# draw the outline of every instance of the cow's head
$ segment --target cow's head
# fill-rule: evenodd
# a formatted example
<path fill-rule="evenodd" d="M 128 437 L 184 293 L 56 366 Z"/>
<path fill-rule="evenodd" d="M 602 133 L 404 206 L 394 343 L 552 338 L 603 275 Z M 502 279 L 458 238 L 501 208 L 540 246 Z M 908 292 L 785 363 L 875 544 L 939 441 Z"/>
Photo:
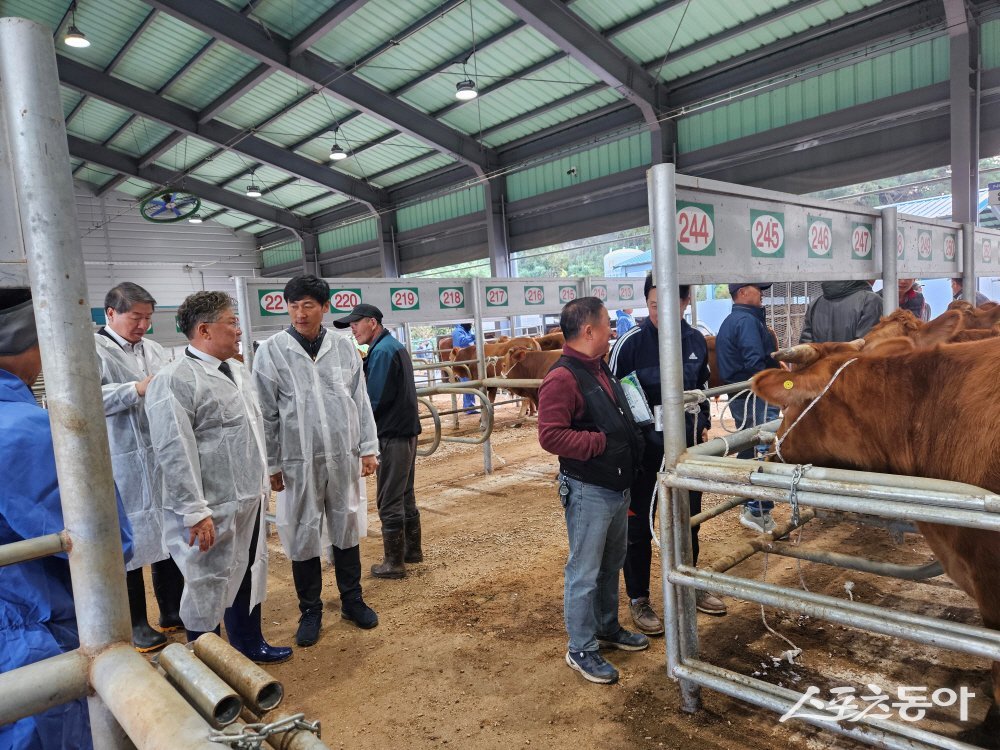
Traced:
<path fill-rule="evenodd" d="M 525 359 L 528 349 L 521 346 L 514 346 L 504 353 L 501 370 L 503 377 L 507 377 L 516 365 Z"/>
<path fill-rule="evenodd" d="M 907 310 L 898 309 L 889 315 L 883 317 L 864 337 L 865 341 L 869 343 L 882 339 L 904 336 L 909 337 L 924 327 L 924 323 Z"/>
<path fill-rule="evenodd" d="M 898 309 L 888 316 L 884 317 L 864 338 L 869 351 L 872 345 L 891 338 L 904 337 L 912 339 L 917 348 L 930 348 L 938 344 L 951 342 L 959 332 L 965 328 L 968 311 L 961 307 L 951 309 L 927 323 L 919 320 L 910 311 Z"/>

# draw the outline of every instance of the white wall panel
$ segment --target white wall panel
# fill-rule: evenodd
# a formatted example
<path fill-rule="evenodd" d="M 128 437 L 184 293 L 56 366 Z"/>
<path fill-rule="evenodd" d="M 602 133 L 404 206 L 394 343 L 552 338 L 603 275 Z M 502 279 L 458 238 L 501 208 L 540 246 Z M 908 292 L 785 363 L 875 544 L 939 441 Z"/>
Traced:
<path fill-rule="evenodd" d="M 114 191 L 98 199 L 77 186 L 76 206 L 86 268 L 90 307 L 102 307 L 106 290 L 123 281 L 132 281 L 146 288 L 156 299 L 159 306 L 176 307 L 190 293 L 204 289 L 218 289 L 235 296 L 233 277 L 260 275 L 260 259 L 252 235 L 238 233 L 211 221 L 196 225 L 180 222 L 168 224 L 154 224 L 141 218 L 136 201 L 130 197 Z"/>

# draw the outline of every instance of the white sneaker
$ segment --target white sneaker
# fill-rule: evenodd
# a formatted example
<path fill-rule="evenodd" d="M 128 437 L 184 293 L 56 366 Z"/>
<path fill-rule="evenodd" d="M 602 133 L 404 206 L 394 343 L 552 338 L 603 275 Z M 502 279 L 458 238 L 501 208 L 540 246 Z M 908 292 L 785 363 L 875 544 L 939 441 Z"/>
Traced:
<path fill-rule="evenodd" d="M 762 533 L 766 534 L 772 532 L 776 525 L 769 511 L 759 512 L 753 512 L 748 506 L 744 506 L 739 518 L 740 524 L 757 533 Z"/>

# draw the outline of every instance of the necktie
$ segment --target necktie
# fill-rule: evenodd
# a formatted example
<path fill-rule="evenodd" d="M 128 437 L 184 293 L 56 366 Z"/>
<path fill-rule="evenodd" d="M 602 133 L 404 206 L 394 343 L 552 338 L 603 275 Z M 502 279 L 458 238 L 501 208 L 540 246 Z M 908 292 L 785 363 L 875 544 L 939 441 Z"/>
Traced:
<path fill-rule="evenodd" d="M 222 361 L 217 369 L 221 372 L 232 381 L 235 383 L 235 380 L 230 366 L 227 361 Z"/>

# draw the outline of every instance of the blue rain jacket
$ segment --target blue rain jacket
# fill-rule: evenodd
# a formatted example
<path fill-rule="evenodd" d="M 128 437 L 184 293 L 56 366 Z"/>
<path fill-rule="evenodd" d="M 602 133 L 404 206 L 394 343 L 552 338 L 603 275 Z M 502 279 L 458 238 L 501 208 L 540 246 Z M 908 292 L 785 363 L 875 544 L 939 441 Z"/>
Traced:
<path fill-rule="evenodd" d="M 48 413 L 37 405 L 29 388 L 12 374 L 0 369 L 0 488 L 0 545 L 64 530 Z M 0 568 L 0 672 L 6 672 L 79 647 L 68 559 L 62 554 Z M 79 699 L 9 725 L 0 726 L 0 750 L 88 750 L 92 747 L 86 699 Z M 123 548 L 127 560 L 132 557 L 132 531 L 116 490 Z"/>

